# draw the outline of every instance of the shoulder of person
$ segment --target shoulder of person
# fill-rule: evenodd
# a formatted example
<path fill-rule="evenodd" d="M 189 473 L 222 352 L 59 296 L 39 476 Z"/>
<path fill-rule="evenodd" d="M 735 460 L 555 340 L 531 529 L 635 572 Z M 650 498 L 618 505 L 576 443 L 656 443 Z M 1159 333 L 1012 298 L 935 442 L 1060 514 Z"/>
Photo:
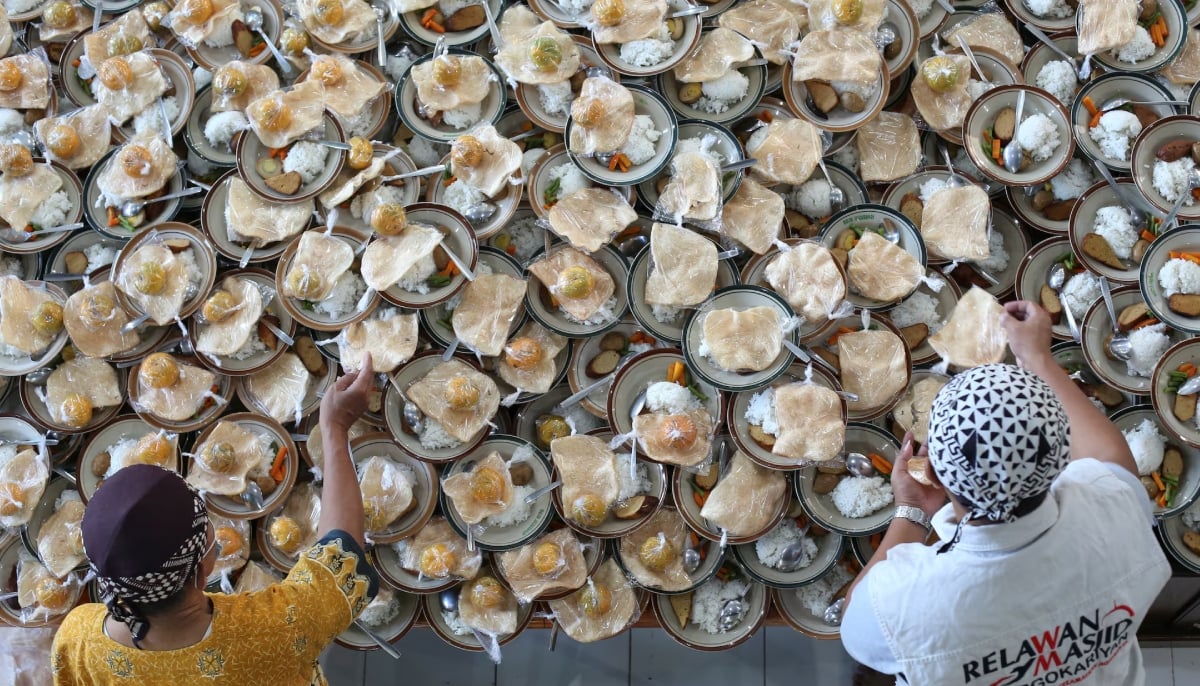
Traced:
<path fill-rule="evenodd" d="M 1094 458 L 1086 457 L 1072 460 L 1054 481 L 1053 488 L 1058 489 L 1064 486 L 1087 486 L 1117 489 L 1132 488 L 1133 483 L 1137 481 L 1138 476 L 1119 466 L 1103 462 Z M 1124 478 L 1127 474 L 1128 479 Z"/>

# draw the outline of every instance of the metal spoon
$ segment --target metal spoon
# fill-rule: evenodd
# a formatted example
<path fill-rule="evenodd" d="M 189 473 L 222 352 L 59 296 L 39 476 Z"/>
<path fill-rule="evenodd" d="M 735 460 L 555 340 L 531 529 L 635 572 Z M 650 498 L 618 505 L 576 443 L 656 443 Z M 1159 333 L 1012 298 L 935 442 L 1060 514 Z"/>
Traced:
<path fill-rule="evenodd" d="M 702 14 L 707 11 L 708 8 L 704 6 L 695 6 L 689 5 L 687 8 L 672 12 L 666 15 L 664 19 L 683 18 Z"/>
<path fill-rule="evenodd" d="M 846 198 L 844 192 L 841 188 L 834 184 L 829 174 L 823 158 L 818 158 L 818 165 L 829 186 L 829 198 L 832 212 L 836 212 L 844 206 Z"/>
<path fill-rule="evenodd" d="M 784 338 L 783 344 L 790 352 L 803 362 L 809 364 L 816 363 L 827 371 L 831 372 L 837 375 L 837 370 L 828 362 L 819 356 L 811 353 L 802 347 Z M 854 393 L 848 395 L 855 395 L 854 400 L 858 399 Z"/>
<path fill-rule="evenodd" d="M 1059 46 L 1048 36 L 1035 26 L 1026 23 L 1025 27 L 1029 32 L 1050 50 L 1070 63 L 1078 69 L 1077 57 L 1069 54 Z"/>
<path fill-rule="evenodd" d="M 1172 224 L 1181 208 L 1183 203 L 1190 195 L 1192 190 L 1200 186 L 1200 172 L 1194 169 L 1189 172 L 1188 179 L 1187 188 L 1176 201 L 1171 210 L 1163 221 L 1161 225 L 1163 232 L 1170 230 Z"/>
<path fill-rule="evenodd" d="M 889 21 L 884 21 L 879 27 L 876 32 L 876 44 L 881 48 L 886 48 L 897 40 L 899 35 L 899 29 L 897 25 Z"/>
<path fill-rule="evenodd" d="M 1177 392 L 1178 395 L 1193 395 L 1200 391 L 1200 376 L 1194 376 L 1186 381 Z"/>
<path fill-rule="evenodd" d="M 387 182 L 438 173 L 444 172 L 447 165 L 435 165 L 396 175 L 386 176 L 380 178 L 380 182 Z"/>
<path fill-rule="evenodd" d="M 469 281 L 474 281 L 476 277 L 474 273 L 458 255 L 450 248 L 443 241 L 440 245 L 448 257 L 455 265 L 461 274 Z"/>
<path fill-rule="evenodd" d="M 823 618 L 826 623 L 835 626 L 840 626 L 845 606 L 845 598 L 840 598 L 832 602 L 825 612 Z"/>
<path fill-rule="evenodd" d="M 535 502 L 540 498 L 562 485 L 562 481 L 553 481 L 553 482 L 544 487 L 537 489 L 525 497 L 524 502 L 527 504 L 531 504 Z"/>
<path fill-rule="evenodd" d="M 759 161 L 755 158 L 747 158 L 745 159 L 724 164 L 719 167 L 719 172 L 724 173 L 734 171 L 736 171 L 754 166 Z"/>
<path fill-rule="evenodd" d="M 867 478 L 877 476 L 878 472 L 868 457 L 860 453 L 854 452 L 849 452 L 845 460 L 846 469 L 853 475 Z"/>
<path fill-rule="evenodd" d="M 1099 108 L 1100 112 L 1106 112 L 1123 106 L 1128 104 L 1141 105 L 1168 105 L 1176 107 L 1187 107 L 1191 104 L 1183 101 L 1169 100 L 1143 101 L 1133 100 L 1129 98 L 1122 98 L 1118 97 L 1109 100 L 1101 104 Z"/>
<path fill-rule="evenodd" d="M 439 594 L 439 601 L 441 606 L 444 611 L 457 614 L 459 611 L 459 593 L 458 589 L 449 589 Z M 474 636 L 481 646 L 485 645 L 485 638 L 478 630 L 471 628 Z"/>
<path fill-rule="evenodd" d="M 264 505 L 263 493 L 257 483 L 249 481 L 246 489 L 242 494 L 242 499 L 251 506 L 254 510 L 261 510 Z"/>
<path fill-rule="evenodd" d="M 694 548 L 689 547 L 682 552 L 682 566 L 685 572 L 690 575 L 697 570 L 701 562 L 701 558 L 699 552 Z"/>
<path fill-rule="evenodd" d="M 381 68 L 385 67 L 387 58 L 386 49 L 386 42 L 384 38 L 384 21 L 385 9 L 376 4 L 372 4 L 372 9 L 376 18 L 377 38 L 377 65 Z"/>
<path fill-rule="evenodd" d="M 1023 151 L 1019 142 L 1018 132 L 1022 121 L 1026 97 L 1026 90 L 1019 90 L 1015 119 L 1014 129 L 1012 138 L 1002 151 L 1004 169 L 1013 174 L 1017 173 L 1023 160 Z"/>
<path fill-rule="evenodd" d="M 480 4 L 484 12 L 485 18 L 495 51 L 501 50 L 504 46 L 504 40 L 496 23 L 494 15 L 490 6 L 487 0 L 481 0 Z"/>
<path fill-rule="evenodd" d="M 1110 318 L 1113 334 L 1108 344 L 1108 351 L 1116 360 L 1127 361 L 1132 355 L 1132 344 L 1128 334 L 1120 330 L 1109 284 L 1106 278 L 1100 277 L 1101 292 Z"/>
<path fill-rule="evenodd" d="M 579 391 L 563 400 L 558 406 L 558 408 L 567 409 L 577 404 L 587 397 L 593 392 L 603 386 L 612 382 L 615 376 L 615 371 L 597 381 L 590 384 Z"/>
<path fill-rule="evenodd" d="M 624 256 L 628 258 L 633 258 L 644 248 L 648 241 L 645 237 L 639 234 L 625 239 L 618 244 L 617 249 Z"/>
<path fill-rule="evenodd" d="M 1059 262 L 1055 262 L 1049 269 L 1047 275 L 1047 284 L 1057 295 L 1062 305 L 1062 308 L 1067 319 L 1069 330 L 1073 339 L 1078 343 L 1080 339 L 1080 333 L 1073 314 L 1070 308 L 1063 298 L 1062 294 L 1067 276 L 1065 267 Z"/>
<path fill-rule="evenodd" d="M 321 146 L 344 151 L 350 151 L 353 147 L 347 143 L 339 141 L 323 139 L 309 141 Z"/>
<path fill-rule="evenodd" d="M 95 0 L 95 6 L 93 19 L 92 32 L 95 33 L 99 31 L 101 23 L 101 19 L 105 2 L 104 0 Z"/>
<path fill-rule="evenodd" d="M 986 85 L 990 87 L 992 83 L 985 72 L 981 68 L 976 59 L 971 49 L 963 37 L 960 34 L 957 38 L 960 47 L 965 55 L 971 63 L 974 69 L 979 76 L 981 81 Z"/>
<path fill-rule="evenodd" d="M 353 623 L 356 628 L 363 633 L 381 648 L 387 654 L 394 659 L 400 659 L 401 653 L 397 650 L 383 637 L 375 632 L 363 621 L 356 619 Z"/>
<path fill-rule="evenodd" d="M 407 398 L 394 376 L 387 374 L 386 377 L 396 391 L 403 403 L 402 408 L 402 416 L 403 420 L 412 430 L 415 434 L 420 434 L 423 427 L 423 415 L 418 407 Z"/>
<path fill-rule="evenodd" d="M 631 407 L 630 414 L 631 425 L 640 414 L 644 408 L 646 403 L 646 391 L 643 390 L 635 399 Z M 635 435 L 631 441 L 630 461 L 631 465 L 631 477 L 635 482 L 637 479 L 637 463 L 636 459 L 637 447 L 637 440 Z"/>
<path fill-rule="evenodd" d="M 738 599 L 730 599 L 722 607 L 718 617 L 719 627 L 722 632 L 727 631 L 737 626 L 745 617 L 749 607 L 742 601 Z"/>
<path fill-rule="evenodd" d="M 74 231 L 84 227 L 85 223 L 72 223 L 63 225 L 41 229 L 34 232 L 30 232 L 8 228 L 3 230 L 3 235 L 4 239 L 11 243 L 23 243 L 28 241 L 35 240 L 46 234 L 62 233 Z"/>
<path fill-rule="evenodd" d="M 54 371 L 51 367 L 42 367 L 24 375 L 27 382 L 33 385 L 42 385 Z"/>
<path fill-rule="evenodd" d="M 1132 222 L 1134 226 L 1142 226 L 1146 221 L 1146 213 L 1137 206 L 1133 200 L 1126 194 L 1124 189 L 1119 185 L 1113 177 L 1107 166 L 1094 159 L 1091 164 L 1103 178 L 1123 204 L 1125 209 L 1130 213 Z"/>
<path fill-rule="evenodd" d="M 293 67 L 283 54 L 276 48 L 272 41 L 263 30 L 263 25 L 264 17 L 260 8 L 255 6 L 250 6 L 244 13 L 244 21 L 245 25 L 261 37 L 279 65 L 282 72 L 286 75 L 291 75 L 293 72 Z"/>
<path fill-rule="evenodd" d="M 781 571 L 788 573 L 793 572 L 800 568 L 800 564 L 803 559 L 804 553 L 803 541 L 792 544 L 786 547 L 781 555 L 777 568 Z"/>
<path fill-rule="evenodd" d="M 947 149 L 944 145 L 939 145 L 939 151 L 942 155 L 948 169 L 949 175 L 946 181 L 947 185 L 952 188 L 964 187 L 970 184 L 969 180 L 957 173 L 953 165 Z"/>
<path fill-rule="evenodd" d="M 122 216 L 129 217 L 134 216 L 142 212 L 146 206 L 161 202 L 190 196 L 203 192 L 202 188 L 189 188 L 184 190 L 143 201 L 128 201 L 121 205 L 120 209 Z"/>
<path fill-rule="evenodd" d="M 131 333 L 135 331 L 150 319 L 151 315 L 148 313 L 144 313 L 135 318 L 122 327 L 122 333 L 125 334 Z"/>
<path fill-rule="evenodd" d="M 937 0 L 938 3 L 943 9 L 948 14 L 954 14 L 955 10 L 952 3 L 948 0 Z"/>

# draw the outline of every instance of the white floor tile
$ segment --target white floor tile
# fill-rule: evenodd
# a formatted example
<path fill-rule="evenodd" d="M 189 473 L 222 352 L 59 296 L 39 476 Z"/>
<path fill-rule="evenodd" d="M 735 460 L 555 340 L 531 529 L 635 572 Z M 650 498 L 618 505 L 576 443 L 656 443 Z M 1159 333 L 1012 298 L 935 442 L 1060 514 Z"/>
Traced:
<path fill-rule="evenodd" d="M 495 686 L 495 667 L 485 654 L 462 651 L 447 645 L 431 629 L 419 628 L 411 631 L 395 645 L 403 656 L 397 661 L 381 651 L 373 651 L 367 654 L 365 676 L 365 684 L 372 686 L 400 684 L 419 684 L 423 686 Z"/>
<path fill-rule="evenodd" d="M 1200 683 L 1200 646 L 1172 644 L 1172 657 L 1176 686 L 1192 686 Z"/>
<path fill-rule="evenodd" d="M 554 653 L 549 651 L 549 630 L 528 630 L 503 649 L 502 662 L 497 671 L 497 686 L 524 686 L 528 684 L 543 686 L 627 686 L 629 682 L 629 659 L 630 641 L 628 633 L 595 643 L 579 644 L 560 632 Z"/>
<path fill-rule="evenodd" d="M 856 664 L 844 650 L 840 640 L 823 641 L 810 638 L 787 627 L 770 627 L 766 630 L 765 643 L 765 685 L 770 686 L 788 686 L 849 684 Z M 798 678 L 802 673 L 806 678 Z"/>
<path fill-rule="evenodd" d="M 764 683 L 764 648 L 765 632 L 761 630 L 746 642 L 731 650 L 710 653 L 692 650 L 679 644 L 659 629 L 637 629 L 632 632 L 631 661 L 631 683 L 635 686 L 653 684 L 736 684 L 740 686 L 753 686 Z"/>
<path fill-rule="evenodd" d="M 1173 675 L 1172 660 L 1172 646 L 1162 645 L 1164 646 L 1143 646 L 1142 651 L 1146 674 L 1146 686 L 1175 686 L 1176 681 Z M 1179 682 L 1181 683 L 1195 683 L 1194 682 Z"/>
<path fill-rule="evenodd" d="M 334 644 L 329 647 L 322 655 L 320 661 L 323 671 L 330 686 L 363 686 L 364 680 L 366 657 L 366 653 L 359 651 L 350 650 Z"/>

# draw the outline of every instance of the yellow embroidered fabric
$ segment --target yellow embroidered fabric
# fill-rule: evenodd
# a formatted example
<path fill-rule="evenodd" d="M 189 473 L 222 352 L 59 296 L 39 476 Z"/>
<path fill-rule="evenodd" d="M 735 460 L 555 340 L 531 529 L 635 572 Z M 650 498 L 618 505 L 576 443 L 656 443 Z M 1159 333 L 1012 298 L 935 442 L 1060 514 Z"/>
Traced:
<path fill-rule="evenodd" d="M 56 635 L 51 657 L 55 686 L 81 685 L 100 686 L 114 684 L 148 686 L 180 686 L 184 684 L 236 684 L 240 686 L 327 686 L 316 659 L 324 649 L 368 604 L 371 580 L 361 572 L 358 553 L 344 550 L 341 539 L 326 537 L 301 557 L 284 581 L 257 593 L 231 595 L 209 594 L 214 610 L 211 633 L 189 648 L 169 651 L 142 651 L 119 644 L 106 636 L 103 627 L 108 610 L 101 604 L 84 604 L 71 612 Z"/>

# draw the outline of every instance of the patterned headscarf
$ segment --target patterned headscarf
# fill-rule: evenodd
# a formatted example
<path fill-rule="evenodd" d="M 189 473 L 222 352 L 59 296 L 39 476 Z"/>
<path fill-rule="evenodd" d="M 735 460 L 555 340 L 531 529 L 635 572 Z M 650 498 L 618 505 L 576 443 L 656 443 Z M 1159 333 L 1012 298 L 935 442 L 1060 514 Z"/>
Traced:
<path fill-rule="evenodd" d="M 1069 461 L 1069 426 L 1065 410 L 1049 385 L 1030 372 L 1011 365 L 995 364 L 973 368 L 954 377 L 938 394 L 931 409 L 928 445 L 931 463 L 941 483 L 968 510 L 953 538 L 939 552 L 950 550 L 961 536 L 962 526 L 971 519 L 985 519 L 995 522 L 1011 522 L 1017 518 L 1016 511 L 1024 500 L 1045 494 Z"/>
<path fill-rule="evenodd" d="M 134 465 L 120 470 L 99 488 L 86 508 L 82 524 L 85 551 L 97 578 L 101 598 L 114 618 L 127 625 L 136 647 L 149 631 L 149 622 L 137 605 L 163 601 L 180 592 L 194 577 L 205 553 L 209 520 L 203 498 L 174 472 L 151 465 Z"/>

